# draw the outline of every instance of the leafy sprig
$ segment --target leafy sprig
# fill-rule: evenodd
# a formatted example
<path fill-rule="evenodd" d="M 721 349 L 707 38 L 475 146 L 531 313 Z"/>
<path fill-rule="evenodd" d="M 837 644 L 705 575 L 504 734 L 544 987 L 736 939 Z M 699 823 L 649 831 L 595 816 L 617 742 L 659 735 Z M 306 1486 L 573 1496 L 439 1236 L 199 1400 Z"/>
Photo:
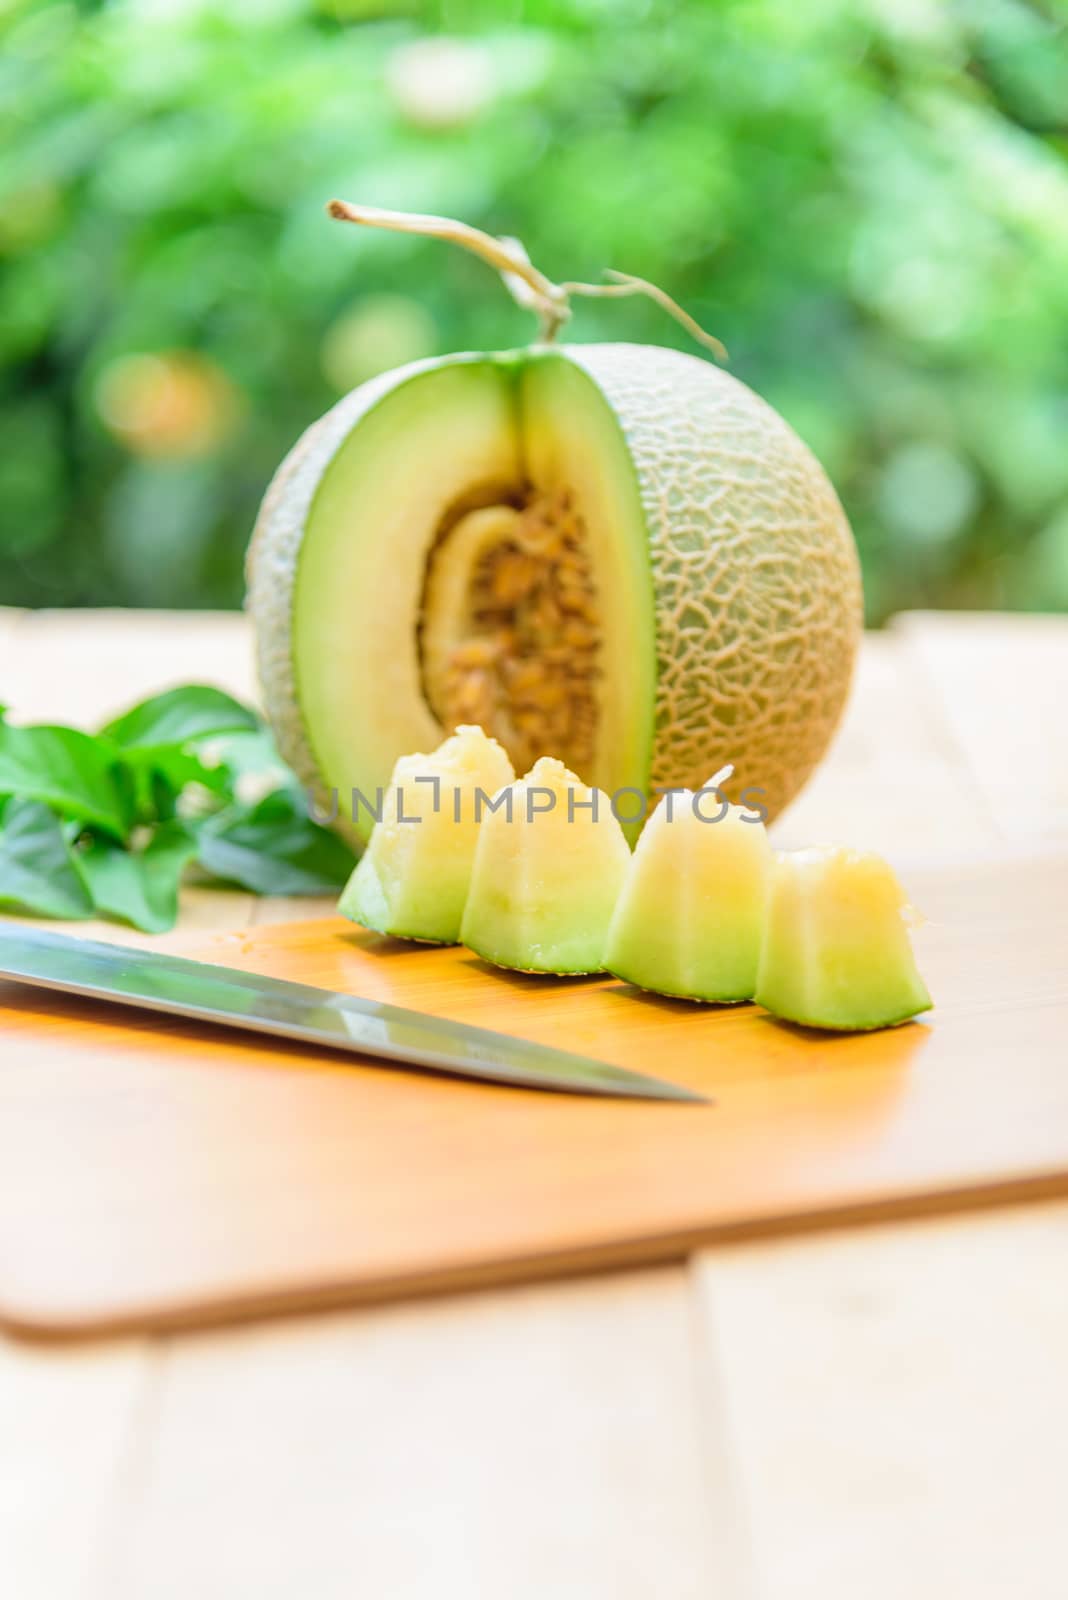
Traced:
<path fill-rule="evenodd" d="M 268 730 L 255 711 L 214 687 L 190 684 L 143 700 L 94 734 L 62 726 L 16 726 L 0 706 L 0 909 L 62 919 L 108 917 L 154 933 L 172 928 L 177 916 L 180 886 L 188 868 L 199 871 L 201 881 L 238 886 L 258 894 L 334 894 L 344 883 L 355 861 L 345 841 L 312 819 L 303 791 L 279 757 Z"/>

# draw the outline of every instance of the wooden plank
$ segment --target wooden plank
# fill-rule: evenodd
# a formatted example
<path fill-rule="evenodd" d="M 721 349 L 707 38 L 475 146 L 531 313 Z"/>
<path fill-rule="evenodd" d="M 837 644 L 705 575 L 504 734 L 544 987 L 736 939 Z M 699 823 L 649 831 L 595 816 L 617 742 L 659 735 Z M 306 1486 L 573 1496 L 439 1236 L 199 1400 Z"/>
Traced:
<path fill-rule="evenodd" d="M 195 885 L 184 888 L 181 897 L 178 930 L 184 934 L 209 934 L 244 927 L 251 919 L 257 897 L 238 889 L 211 889 Z M 115 944 L 153 948 L 160 947 L 160 936 L 145 933 L 124 924 L 102 919 L 90 919 L 82 921 L 41 920 L 0 913 L 0 924 L 18 923 Z"/>
<path fill-rule="evenodd" d="M 346 1600 L 355 1595 L 421 1600 L 498 1596 L 518 1600 L 644 1600 L 652 1594 L 679 1600 L 748 1600 L 744 1538 L 734 1510 L 727 1464 L 701 1435 L 686 1281 L 681 1272 L 664 1272 L 393 1310 L 370 1317 L 334 1317 L 184 1341 L 169 1348 L 161 1394 L 156 1456 L 120 1580 L 106 1600 L 229 1600 L 238 1593 L 266 1600 Z"/>
<path fill-rule="evenodd" d="M 150 1345 L 127 1342 L 70 1353 L 25 1347 L 0 1338 L 0 1590 L 21 1600 L 97 1600 L 107 1573 L 110 1542 L 118 1535 L 139 1470 L 140 1426 L 152 1424 L 144 1409 L 153 1369 Z M 0 609 L 0 692 L 20 718 L 95 723 L 139 695 L 195 675 L 244 695 L 250 691 L 244 619 L 237 617 L 202 618 L 138 613 L 33 613 Z M 209 931 L 243 925 L 250 919 L 253 895 L 191 887 L 183 893 L 180 926 L 187 931 Z M 50 922 L 49 928 L 120 943 L 149 944 L 150 937 L 116 923 L 93 921 L 68 925 Z"/>
<path fill-rule="evenodd" d="M 249 920 L 256 927 L 264 927 L 309 919 L 320 919 L 331 916 L 335 909 L 336 896 L 295 897 L 275 896 L 254 897 Z"/>
<path fill-rule="evenodd" d="M 1008 1209 L 995 1214 L 862 1230 L 704 1253 L 695 1263 L 695 1292 L 706 1336 L 706 1358 L 724 1386 L 733 1454 L 755 1549 L 761 1600 L 943 1600 L 950 1594 L 974 1600 L 1062 1600 L 1068 1588 L 1065 1486 L 1068 1481 L 1068 1205 L 1061 1203 Z"/>
<path fill-rule="evenodd" d="M 19 629 L 27 613 L 16 608 L 0 607 L 0 684 L 4 685 L 3 693 L 5 698 L 4 704 L 10 699 L 10 689 L 6 687 L 13 674 Z"/>
<path fill-rule="evenodd" d="M 152 1370 L 145 1345 L 120 1344 L 83 1351 L 74 1359 L 58 1352 L 31 1349 L 0 1339 L 0 1590 L 12 1600 L 93 1600 L 116 1514 L 125 1496 L 127 1474 L 138 1469 L 133 1451 Z"/>
<path fill-rule="evenodd" d="M 229 933 L 188 947 L 209 958 L 489 1027 L 661 1074 L 704 1091 L 714 1103 L 684 1106 L 511 1091 L 312 1055 L 298 1046 L 127 1013 L 102 1017 L 92 1003 L 10 988 L 5 998 L 5 1060 L 0 1103 L 0 1303 L 10 1322 L 32 1329 L 162 1325 L 260 1310 L 389 1297 L 680 1256 L 696 1242 L 739 1230 L 778 1229 L 813 1219 L 996 1199 L 1068 1182 L 1068 1078 L 1063 1070 L 1068 1021 L 1068 859 L 929 873 L 912 881 L 929 920 L 916 937 L 938 1007 L 929 1021 L 868 1035 L 827 1036 L 774 1024 L 758 1007 L 704 1008 L 647 997 L 613 979 L 572 982 L 501 975 L 460 949 L 404 948 L 336 919 Z M 20 1226 L 26 1214 L 36 1218 L 32 1242 Z"/>
<path fill-rule="evenodd" d="M 933 702 L 968 774 L 971 811 L 984 813 L 997 835 L 1003 839 L 1051 844 L 1068 842 L 1068 739 L 1065 735 L 1068 691 L 1068 617 L 933 613 L 910 613 L 896 623 L 896 631 L 925 675 Z"/>
<path fill-rule="evenodd" d="M 18 631 L 12 673 L 4 691 L 18 720 L 53 721 L 91 726 L 124 709 L 135 700 L 183 682 L 211 682 L 248 701 L 255 698 L 251 640 L 247 620 L 239 613 L 163 612 L 87 610 L 26 612 Z"/>
<path fill-rule="evenodd" d="M 866 635 L 858 663 L 852 695 L 839 733 L 828 758 L 772 830 L 773 841 L 780 849 L 832 842 L 880 851 L 902 866 L 917 857 L 935 859 L 939 852 L 983 849 L 996 835 L 984 809 L 975 807 L 970 774 L 939 713 L 926 665 L 912 655 L 906 640 L 891 632 Z"/>

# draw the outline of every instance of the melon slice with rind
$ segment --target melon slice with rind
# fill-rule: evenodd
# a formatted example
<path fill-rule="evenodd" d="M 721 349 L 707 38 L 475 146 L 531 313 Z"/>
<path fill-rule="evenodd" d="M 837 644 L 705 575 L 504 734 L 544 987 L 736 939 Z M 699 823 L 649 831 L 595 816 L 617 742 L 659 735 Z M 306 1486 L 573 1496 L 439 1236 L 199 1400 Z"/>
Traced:
<path fill-rule="evenodd" d="M 505 750 L 478 727 L 463 725 L 431 754 L 416 753 L 398 759 L 368 846 L 340 898 L 339 913 L 373 930 L 398 937 L 438 943 L 457 943 L 477 841 L 482 802 L 513 780 L 514 772 Z"/>
<path fill-rule="evenodd" d="M 532 972 L 579 974 L 603 970 L 607 929 L 630 862 L 630 850 L 606 793 L 585 786 L 558 759 L 542 757 L 527 775 L 497 796 L 495 807 L 483 816 L 461 933 L 462 943 L 494 965 Z"/>
<path fill-rule="evenodd" d="M 845 1031 L 863 1031 L 899 1024 L 932 1007 L 932 999 L 917 968 L 908 931 L 909 906 L 904 890 L 890 866 L 879 856 L 846 848 L 818 847 L 779 855 L 773 863 L 764 938 L 755 993 L 756 1001 L 777 1017 L 816 1028 Z"/>
<path fill-rule="evenodd" d="M 772 853 L 761 818 L 744 807 L 730 804 L 712 779 L 704 789 L 674 791 L 664 795 L 640 837 L 610 927 L 604 963 L 612 973 L 637 986 L 668 996 L 728 1004 L 753 998 L 762 939 Z"/>

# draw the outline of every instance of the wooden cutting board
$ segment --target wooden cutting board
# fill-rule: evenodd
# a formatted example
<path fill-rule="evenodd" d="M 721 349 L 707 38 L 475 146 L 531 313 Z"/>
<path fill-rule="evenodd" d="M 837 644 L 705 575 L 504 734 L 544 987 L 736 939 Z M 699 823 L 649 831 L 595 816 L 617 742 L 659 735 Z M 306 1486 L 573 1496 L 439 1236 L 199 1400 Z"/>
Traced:
<path fill-rule="evenodd" d="M 948 867 L 905 875 L 928 920 L 916 940 L 938 1008 L 931 1020 L 864 1037 L 823 1036 L 777 1024 L 755 1007 L 713 1009 L 651 998 L 611 979 L 557 981 L 500 974 L 463 951 L 399 945 L 332 918 L 216 936 L 180 948 L 198 957 L 378 998 L 578 1050 L 701 1088 L 715 1104 L 620 1102 L 507 1090 L 351 1062 L 321 1053 L 0 984 L 0 1317 L 14 1330 L 42 1336 L 193 1324 L 268 1311 L 408 1295 L 678 1256 L 699 1242 L 736 1234 L 1068 1190 L 1068 858 Z"/>

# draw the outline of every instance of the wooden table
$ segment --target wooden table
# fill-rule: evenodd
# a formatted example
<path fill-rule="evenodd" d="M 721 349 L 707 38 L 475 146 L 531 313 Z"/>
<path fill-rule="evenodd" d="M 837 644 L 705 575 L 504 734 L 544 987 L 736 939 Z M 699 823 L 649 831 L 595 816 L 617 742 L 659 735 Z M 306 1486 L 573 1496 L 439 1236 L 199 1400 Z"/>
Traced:
<path fill-rule="evenodd" d="M 571 1600 L 1065 1600 L 1068 1583 L 1068 1203 L 1059 1201 L 702 1251 L 683 1266 L 183 1337 L 50 1350 L 0 1341 L 0 1595 L 15 1600 Z M 830 761 L 775 832 L 782 845 L 840 838 L 909 857 L 1041 844 L 1068 847 L 1068 619 L 914 614 L 867 640 L 850 713 Z M 253 693 L 246 625 L 231 614 L 0 613 L 0 692 L 20 718 L 94 721 L 140 694 L 191 677 Z M 258 901 L 237 892 L 190 891 L 181 927 L 211 929 L 322 912 L 322 902 Z"/>

